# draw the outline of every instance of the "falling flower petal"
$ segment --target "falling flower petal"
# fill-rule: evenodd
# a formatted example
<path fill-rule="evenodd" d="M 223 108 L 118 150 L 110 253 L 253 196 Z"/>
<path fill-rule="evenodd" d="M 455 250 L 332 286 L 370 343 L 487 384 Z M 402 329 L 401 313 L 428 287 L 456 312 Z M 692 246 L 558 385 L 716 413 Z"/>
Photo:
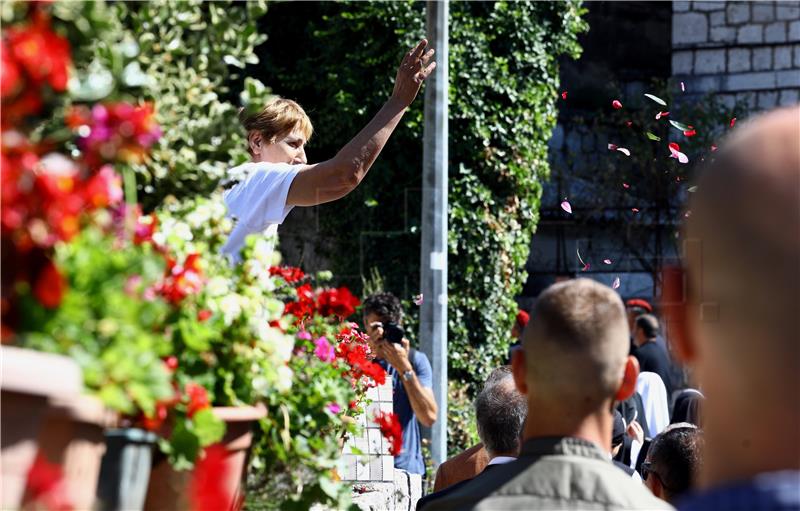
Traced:
<path fill-rule="evenodd" d="M 608 259 L 604 259 L 603 262 L 604 264 L 608 265 L 612 264 L 612 260 Z"/>
<path fill-rule="evenodd" d="M 711 148 L 710 148 L 712 152 L 715 152 L 717 150 L 717 146 L 715 145 L 711 145 Z"/>
<path fill-rule="evenodd" d="M 616 150 L 626 155 L 626 156 L 630 156 L 631 152 L 627 149 L 622 147 L 620 147 L 616 149 Z"/>
<path fill-rule="evenodd" d="M 691 215 L 691 210 L 688 210 L 684 215 L 685 218 L 689 218 Z"/>
<path fill-rule="evenodd" d="M 630 188 L 630 185 L 628 183 L 624 183 L 622 184 L 623 188 L 628 189 Z"/>
<path fill-rule="evenodd" d="M 615 150 L 619 147 L 617 145 L 609 143 L 608 146 L 608 150 Z"/>
<path fill-rule="evenodd" d="M 582 258 L 581 256 L 578 248 L 576 248 L 576 254 L 579 261 L 583 266 L 584 264 L 584 269 L 588 266 Z"/>
<path fill-rule="evenodd" d="M 568 95 L 567 91 L 563 91 L 561 94 L 562 99 L 565 100 L 567 99 L 567 93 Z"/>
<path fill-rule="evenodd" d="M 685 86 L 683 81 L 680 82 L 681 91 L 684 92 L 685 92 Z"/>
<path fill-rule="evenodd" d="M 414 304 L 418 306 L 421 306 L 423 303 L 423 294 L 418 294 L 420 295 L 416 295 L 413 299 Z"/>
<path fill-rule="evenodd" d="M 670 120 L 670 124 L 677 129 L 681 131 L 687 131 L 691 129 L 691 127 L 685 124 L 676 121 Z"/>
<path fill-rule="evenodd" d="M 590 267 L 590 264 L 588 263 L 586 263 L 583 267 L 581 271 L 583 272 L 587 271 Z"/>
<path fill-rule="evenodd" d="M 563 210 L 571 214 L 572 212 L 571 204 L 566 200 L 563 200 L 560 205 Z"/>
<path fill-rule="evenodd" d="M 650 132 L 647 132 L 646 135 L 650 140 L 659 141 L 661 141 L 661 138 Z"/>
<path fill-rule="evenodd" d="M 630 121 L 626 121 L 626 125 L 627 127 L 631 127 L 632 125 L 632 121 L 628 120 Z"/>
<path fill-rule="evenodd" d="M 670 143 L 669 148 L 671 153 L 670 157 L 678 159 L 680 163 L 684 164 L 688 162 L 688 157 L 684 153 L 680 152 L 680 146 L 676 143 Z"/>
<path fill-rule="evenodd" d="M 613 282 L 612 285 L 612 289 L 618 289 L 620 286 L 620 281 L 619 277 L 616 277 Z"/>
<path fill-rule="evenodd" d="M 736 120 L 736 117 L 733 117 L 730 121 L 730 127 L 733 128 L 735 124 Z"/>
<path fill-rule="evenodd" d="M 691 137 L 696 135 L 696 130 L 692 129 L 684 131 L 683 134 L 687 137 Z"/>
<path fill-rule="evenodd" d="M 688 188 L 688 192 L 693 193 L 697 191 L 697 186 L 693 186 Z"/>
<path fill-rule="evenodd" d="M 635 213 L 638 213 L 640 210 L 639 209 L 634 207 L 635 208 L 631 208 L 631 211 Z"/>
<path fill-rule="evenodd" d="M 663 106 L 664 106 L 668 104 L 660 98 L 651 94 L 645 94 L 643 95 L 647 97 L 653 101 Z"/>
<path fill-rule="evenodd" d="M 661 112 L 661 111 L 656 114 L 655 119 L 658 120 L 663 117 L 667 117 L 668 116 L 670 112 L 669 111 Z"/>
<path fill-rule="evenodd" d="M 612 101 L 612 107 L 615 109 L 620 109 L 624 106 L 622 104 L 618 99 L 617 101 L 616 99 Z"/>

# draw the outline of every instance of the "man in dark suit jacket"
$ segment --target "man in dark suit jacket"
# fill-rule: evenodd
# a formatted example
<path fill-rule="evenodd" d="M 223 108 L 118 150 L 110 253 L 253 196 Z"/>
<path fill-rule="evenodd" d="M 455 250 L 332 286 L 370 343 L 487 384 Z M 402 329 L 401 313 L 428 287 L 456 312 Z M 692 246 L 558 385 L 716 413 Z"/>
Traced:
<path fill-rule="evenodd" d="M 510 367 L 504 366 L 494 370 L 487 380 L 475 403 L 477 429 L 489 461 L 485 468 L 474 478 L 463 480 L 424 497 L 417 502 L 417 510 L 422 511 L 428 504 L 456 490 L 469 482 L 478 480 L 488 472 L 505 463 L 516 460 L 520 447 L 520 437 L 527 412 L 527 403 L 525 398 L 516 388 Z"/>

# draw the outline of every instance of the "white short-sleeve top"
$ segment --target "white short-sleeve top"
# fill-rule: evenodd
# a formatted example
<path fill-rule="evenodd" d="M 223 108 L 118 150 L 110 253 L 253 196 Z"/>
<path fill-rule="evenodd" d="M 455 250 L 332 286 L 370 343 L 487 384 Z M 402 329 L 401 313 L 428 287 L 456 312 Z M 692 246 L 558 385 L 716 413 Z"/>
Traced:
<path fill-rule="evenodd" d="M 278 225 L 282 223 L 293 207 L 286 204 L 289 190 L 294 178 L 303 166 L 283 163 L 249 162 L 233 168 L 229 172 L 230 178 L 240 178 L 238 183 L 224 192 L 223 198 L 227 208 L 227 215 L 235 220 L 235 225 L 222 249 L 223 254 L 227 255 L 234 263 L 240 261 L 240 252 L 248 235 L 261 232 L 272 237 L 276 234 Z"/>

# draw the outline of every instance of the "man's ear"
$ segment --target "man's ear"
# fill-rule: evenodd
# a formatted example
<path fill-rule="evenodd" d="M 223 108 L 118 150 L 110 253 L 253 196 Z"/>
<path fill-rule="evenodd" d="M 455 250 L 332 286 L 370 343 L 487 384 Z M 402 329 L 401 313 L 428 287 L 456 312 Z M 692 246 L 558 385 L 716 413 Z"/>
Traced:
<path fill-rule="evenodd" d="M 521 394 L 526 395 L 528 390 L 527 385 L 527 373 L 525 353 L 524 349 L 521 346 L 513 348 L 512 352 L 512 356 L 511 360 L 512 364 L 512 372 L 516 387 Z"/>
<path fill-rule="evenodd" d="M 635 392 L 637 379 L 639 374 L 639 364 L 637 359 L 632 356 L 627 356 L 622 379 L 614 397 L 614 401 L 623 401 L 629 398 Z"/>
<path fill-rule="evenodd" d="M 663 486 L 659 478 L 654 475 L 656 474 L 650 474 L 648 478 L 648 482 L 651 478 L 653 479 L 651 485 L 651 490 L 654 496 L 660 499 L 665 499 Z"/>
<path fill-rule="evenodd" d="M 690 332 L 688 313 L 689 302 L 686 291 L 686 274 L 680 267 L 663 267 L 662 272 L 662 280 L 663 284 L 661 308 L 667 324 L 671 346 L 678 360 L 684 364 L 690 364 L 695 361 L 697 351 L 694 339 Z"/>

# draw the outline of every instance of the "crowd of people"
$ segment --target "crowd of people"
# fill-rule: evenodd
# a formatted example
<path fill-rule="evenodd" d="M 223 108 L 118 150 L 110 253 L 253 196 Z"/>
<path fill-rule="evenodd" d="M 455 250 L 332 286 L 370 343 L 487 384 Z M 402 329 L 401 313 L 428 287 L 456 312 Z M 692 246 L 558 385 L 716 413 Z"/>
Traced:
<path fill-rule="evenodd" d="M 705 169 L 690 207 L 693 213 L 685 228 L 686 250 L 683 268 L 664 271 L 664 292 L 659 308 L 640 298 L 623 302 L 616 290 L 582 277 L 554 284 L 539 296 L 531 312 L 520 311 L 513 329 L 510 363 L 493 371 L 475 400 L 476 427 L 481 441 L 438 466 L 432 492 L 417 501 L 417 511 L 521 509 L 800 509 L 800 347 L 796 312 L 800 309 L 800 109 L 794 108 L 759 117 L 728 140 L 727 148 Z M 423 474 L 418 421 L 427 427 L 437 420 L 427 357 L 403 343 L 391 343 L 382 338 L 381 323 L 399 323 L 399 300 L 386 293 L 365 299 L 365 320 L 373 348 L 395 379 L 396 407 L 409 437 L 407 453 L 399 459 L 396 467 Z"/>

